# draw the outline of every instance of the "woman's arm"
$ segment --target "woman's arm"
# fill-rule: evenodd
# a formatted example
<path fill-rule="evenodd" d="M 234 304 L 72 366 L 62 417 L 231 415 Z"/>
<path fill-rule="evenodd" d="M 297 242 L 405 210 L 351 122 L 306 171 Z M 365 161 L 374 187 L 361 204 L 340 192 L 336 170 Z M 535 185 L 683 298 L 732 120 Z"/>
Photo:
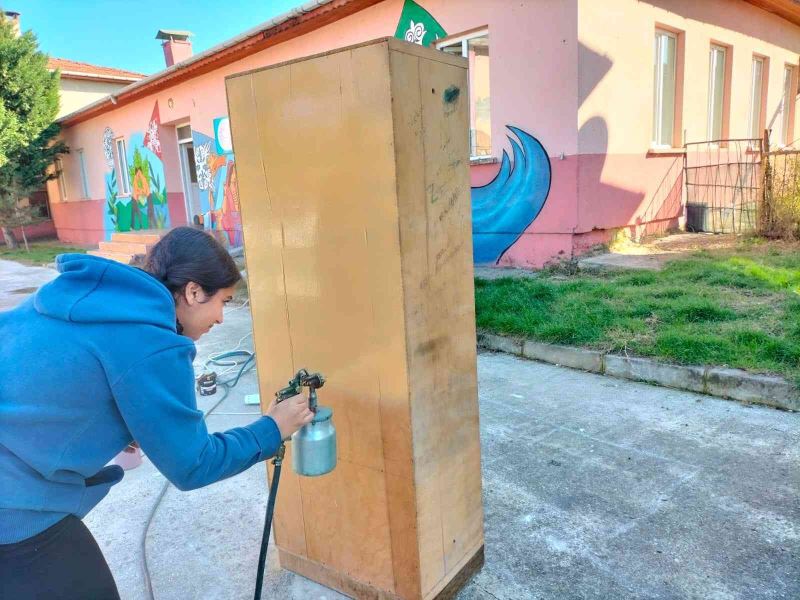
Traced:
<path fill-rule="evenodd" d="M 264 416 L 246 426 L 209 434 L 201 411 L 197 409 L 194 388 L 194 374 L 192 366 L 193 345 L 186 344 L 161 351 L 143 359 L 111 386 L 114 398 L 131 434 L 154 464 L 175 486 L 182 490 L 195 489 L 237 474 L 275 454 L 282 438 L 278 425 L 272 417 Z"/>

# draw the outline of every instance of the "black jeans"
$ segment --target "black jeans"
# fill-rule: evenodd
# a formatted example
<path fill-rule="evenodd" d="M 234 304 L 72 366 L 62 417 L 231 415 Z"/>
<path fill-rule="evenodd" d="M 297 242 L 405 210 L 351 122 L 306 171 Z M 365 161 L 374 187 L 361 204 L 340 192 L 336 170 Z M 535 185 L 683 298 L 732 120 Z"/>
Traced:
<path fill-rule="evenodd" d="M 119 600 L 119 594 L 112 575 L 100 549 L 89 530 L 78 517 L 68 516 L 37 535 L 19 542 L 0 546 L 0 600 Z"/>

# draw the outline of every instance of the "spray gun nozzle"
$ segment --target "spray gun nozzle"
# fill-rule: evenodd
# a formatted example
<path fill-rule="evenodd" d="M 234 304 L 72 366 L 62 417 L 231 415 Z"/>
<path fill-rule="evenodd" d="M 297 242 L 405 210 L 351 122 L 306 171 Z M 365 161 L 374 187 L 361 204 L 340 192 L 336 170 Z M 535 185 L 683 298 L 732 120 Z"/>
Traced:
<path fill-rule="evenodd" d="M 278 402 L 288 399 L 301 393 L 303 387 L 309 387 L 309 406 L 315 411 L 317 397 L 316 390 L 324 386 L 325 380 L 321 373 L 310 373 L 305 369 L 300 369 L 297 373 L 294 378 L 289 381 L 287 386 L 279 390 L 275 395 Z"/>

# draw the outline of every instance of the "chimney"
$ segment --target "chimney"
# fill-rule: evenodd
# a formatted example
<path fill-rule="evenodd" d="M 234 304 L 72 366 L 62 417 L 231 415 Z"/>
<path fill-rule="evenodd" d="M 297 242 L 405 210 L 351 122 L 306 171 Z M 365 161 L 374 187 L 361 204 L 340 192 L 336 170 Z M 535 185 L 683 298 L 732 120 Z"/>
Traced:
<path fill-rule="evenodd" d="M 188 38 L 193 35 L 190 31 L 168 30 L 159 30 L 156 35 L 156 39 L 163 40 L 162 45 L 165 59 L 166 67 L 170 67 L 175 64 L 185 60 L 192 56 L 192 45 Z"/>
<path fill-rule="evenodd" d="M 13 30 L 14 30 L 16 36 L 19 37 L 21 30 L 20 17 L 20 13 L 13 11 L 3 11 L 5 18 L 11 21 Z"/>

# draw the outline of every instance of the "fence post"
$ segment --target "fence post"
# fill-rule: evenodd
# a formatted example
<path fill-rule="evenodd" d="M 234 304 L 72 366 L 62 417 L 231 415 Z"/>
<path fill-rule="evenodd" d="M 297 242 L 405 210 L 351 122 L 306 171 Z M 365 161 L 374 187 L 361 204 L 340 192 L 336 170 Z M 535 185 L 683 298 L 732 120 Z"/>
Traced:
<path fill-rule="evenodd" d="M 763 136 L 761 154 L 761 163 L 762 167 L 761 174 L 761 202 L 760 235 L 766 235 L 771 230 L 773 217 L 771 204 L 772 200 L 772 196 L 771 189 L 772 185 L 771 168 L 769 155 L 770 147 L 770 130 L 765 128 Z"/>

